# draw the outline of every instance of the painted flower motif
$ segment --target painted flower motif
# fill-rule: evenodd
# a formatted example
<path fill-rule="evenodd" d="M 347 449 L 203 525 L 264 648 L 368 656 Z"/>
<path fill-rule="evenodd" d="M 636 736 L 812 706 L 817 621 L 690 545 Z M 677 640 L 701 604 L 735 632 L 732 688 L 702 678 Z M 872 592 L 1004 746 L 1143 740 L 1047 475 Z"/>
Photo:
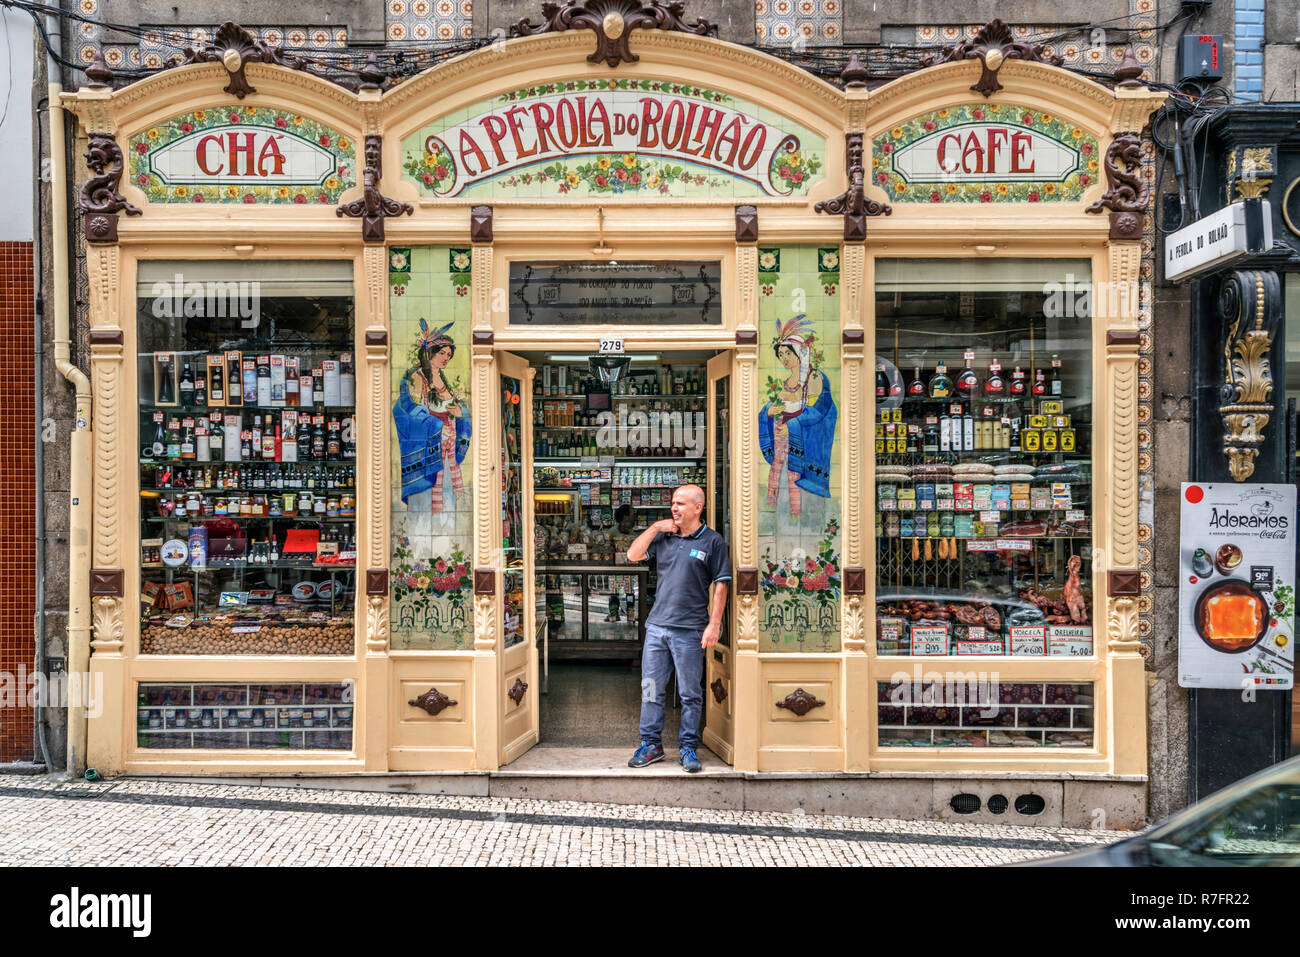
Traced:
<path fill-rule="evenodd" d="M 791 575 L 786 580 L 786 585 L 792 589 L 798 589 L 801 581 L 800 576 L 796 575 Z"/>
<path fill-rule="evenodd" d="M 141 142 L 136 144 L 136 150 L 138 154 L 143 155 L 148 152 L 148 147 L 146 144 Z"/>
<path fill-rule="evenodd" d="M 147 174 L 139 174 L 137 177 L 137 181 L 138 185 L 143 186 L 147 186 L 149 182 L 149 178 Z"/>
<path fill-rule="evenodd" d="M 614 172 L 615 179 L 619 180 L 621 182 L 625 182 L 628 177 L 628 173 L 626 169 L 619 167 Z"/>
<path fill-rule="evenodd" d="M 580 182 L 580 176 L 575 170 L 569 170 L 565 177 L 566 183 L 571 187 L 577 186 Z"/>
<path fill-rule="evenodd" d="M 642 181 L 642 174 L 638 171 L 634 171 L 629 174 L 628 181 L 631 186 L 639 186 Z"/>
<path fill-rule="evenodd" d="M 1057 190 L 1057 185 L 1053 183 L 1046 183 L 1043 188 L 1044 192 L 1048 195 L 1054 195 Z"/>
<path fill-rule="evenodd" d="M 228 121 L 233 124 L 241 123 L 242 119 L 237 112 L 232 112 L 227 116 Z"/>
<path fill-rule="evenodd" d="M 327 134 L 322 134 L 319 138 L 319 142 L 321 146 L 325 147 L 329 147 L 331 143 L 331 137 Z"/>
<path fill-rule="evenodd" d="M 1048 113 L 1041 113 L 1040 118 L 1043 123 L 1049 123 L 1053 121 L 1053 116 Z"/>
<path fill-rule="evenodd" d="M 608 170 L 611 164 L 608 156 L 601 156 L 597 161 L 598 168 L 602 170 Z"/>
<path fill-rule="evenodd" d="M 923 124 L 924 129 L 928 132 L 932 131 L 936 129 L 937 125 L 934 121 L 926 120 Z"/>
<path fill-rule="evenodd" d="M 889 183 L 889 177 L 887 173 L 882 172 L 877 174 L 876 179 L 879 184 L 883 185 Z"/>
<path fill-rule="evenodd" d="M 281 115 L 279 115 L 274 118 L 274 125 L 278 128 L 283 129 L 287 128 L 288 122 L 287 118 Z"/>
<path fill-rule="evenodd" d="M 1034 117 L 1033 114 L 1027 112 L 1022 115 L 1021 120 L 1024 125 L 1033 125 L 1034 121 Z"/>
<path fill-rule="evenodd" d="M 435 181 L 433 175 L 430 173 L 425 173 L 421 175 L 421 179 L 425 185 L 432 186 Z"/>
<path fill-rule="evenodd" d="M 1082 144 L 1080 148 L 1083 155 L 1090 156 L 1093 154 L 1093 145 L 1090 143 Z"/>
<path fill-rule="evenodd" d="M 148 139 L 156 141 L 159 137 L 159 131 L 155 128 L 148 130 L 146 134 Z"/>
<path fill-rule="evenodd" d="M 342 150 L 348 149 L 351 145 L 349 140 L 345 137 L 340 137 L 337 143 L 337 147 Z"/>
<path fill-rule="evenodd" d="M 908 184 L 900 179 L 894 182 L 894 191 L 899 194 L 903 194 L 907 192 Z"/>
<path fill-rule="evenodd" d="M 201 203 L 205 201 L 204 195 L 200 192 L 196 192 L 192 198 L 192 203 Z"/>
<path fill-rule="evenodd" d="M 629 153 L 624 155 L 622 161 L 624 166 L 630 169 L 635 168 L 638 163 L 638 159 L 636 155 L 637 154 Z"/>
<path fill-rule="evenodd" d="M 658 172 L 651 172 L 646 181 L 649 187 L 654 188 L 658 187 L 660 184 L 660 176 Z"/>
<path fill-rule="evenodd" d="M 1088 186 L 1091 182 L 1091 177 L 1086 174 L 1081 174 L 1079 177 L 1079 182 L 1081 186 Z"/>
<path fill-rule="evenodd" d="M 196 122 L 203 122 L 206 118 L 206 111 L 202 110 L 196 110 L 193 115 Z"/>
<path fill-rule="evenodd" d="M 1074 139 L 1078 139 L 1083 136 L 1083 132 L 1080 128 L 1076 127 L 1071 130 L 1071 137 Z"/>
<path fill-rule="evenodd" d="M 893 144 L 886 142 L 881 145 L 881 152 L 886 155 L 891 154 L 893 150 Z"/>
<path fill-rule="evenodd" d="M 330 196 L 326 193 L 323 192 L 318 195 L 318 202 L 322 204 L 327 204 L 331 202 Z"/>
<path fill-rule="evenodd" d="M 929 201 L 932 203 L 937 203 L 942 202 L 942 195 L 939 191 L 934 191 L 930 194 Z"/>
<path fill-rule="evenodd" d="M 325 184 L 328 189 L 333 190 L 337 189 L 339 185 L 339 181 L 337 177 L 330 176 L 326 181 Z"/>
<path fill-rule="evenodd" d="M 233 198 L 238 196 L 238 187 L 233 185 L 227 186 L 226 191 L 226 196 Z"/>
<path fill-rule="evenodd" d="M 452 264 L 458 270 L 464 270 L 469 268 L 471 262 L 469 254 L 465 252 L 457 252 L 452 255 Z"/>
<path fill-rule="evenodd" d="M 983 109 L 979 108 L 975 108 L 972 112 L 972 118 L 977 121 L 982 121 L 985 117 L 985 113 Z"/>
<path fill-rule="evenodd" d="M 595 185 L 602 188 L 609 184 L 607 177 L 602 174 L 595 175 L 594 181 Z"/>
<path fill-rule="evenodd" d="M 992 195 L 989 191 L 985 191 L 981 193 L 979 198 L 981 203 L 987 203 L 992 201 Z"/>
<path fill-rule="evenodd" d="M 955 183 L 947 183 L 945 186 L 945 192 L 949 195 L 956 195 L 959 191 L 959 186 Z"/>
<path fill-rule="evenodd" d="M 258 108 L 254 106 L 245 106 L 244 108 L 246 115 L 254 115 L 258 112 Z"/>
<path fill-rule="evenodd" d="M 390 256 L 390 268 L 395 271 L 400 271 L 404 270 L 407 264 L 407 256 L 402 252 L 394 251 Z"/>
<path fill-rule="evenodd" d="M 1005 196 L 1009 194 L 1011 188 L 1006 184 L 997 184 L 996 189 L 997 193 L 1001 196 Z"/>
<path fill-rule="evenodd" d="M 434 564 L 434 569 L 440 574 L 446 573 L 447 568 L 447 563 L 444 559 L 440 559 Z"/>
<path fill-rule="evenodd" d="M 759 268 L 765 271 L 771 271 L 776 265 L 777 260 L 775 253 L 768 251 L 761 253 L 758 259 Z"/>
<path fill-rule="evenodd" d="M 289 197 L 291 192 L 290 188 L 284 185 L 277 187 L 276 193 L 278 197 L 283 199 Z"/>
<path fill-rule="evenodd" d="M 305 204 L 307 201 L 305 194 L 300 193 L 295 195 L 293 200 L 295 204 Z"/>
<path fill-rule="evenodd" d="M 304 118 L 300 115 L 295 115 L 292 119 L 293 125 L 299 126 L 303 124 Z"/>
<path fill-rule="evenodd" d="M 187 187 L 183 185 L 175 186 L 175 196 L 179 198 L 184 198 L 188 195 L 188 191 Z"/>
<path fill-rule="evenodd" d="M 194 127 L 193 125 L 187 121 L 180 123 L 180 128 L 183 134 L 187 134 L 193 131 Z"/>
<path fill-rule="evenodd" d="M 797 547 L 791 551 L 791 561 L 796 564 L 804 562 L 808 557 L 807 553 L 803 548 Z"/>
<path fill-rule="evenodd" d="M 252 204 L 256 203 L 256 196 L 251 193 L 247 193 L 243 198 L 243 202 L 246 204 Z"/>
<path fill-rule="evenodd" d="M 891 130 L 891 137 L 896 140 L 902 138 L 904 134 L 904 131 L 902 127 L 896 127 Z"/>
<path fill-rule="evenodd" d="M 827 252 L 822 254 L 821 260 L 823 268 L 827 270 L 833 270 L 837 268 L 839 264 L 839 257 L 837 252 Z"/>
<path fill-rule="evenodd" d="M 1040 196 L 1039 192 L 1035 191 L 1030 191 L 1027 196 L 1027 202 L 1040 202 Z"/>
<path fill-rule="evenodd" d="M 950 113 L 950 110 L 945 109 L 937 111 L 937 117 L 940 119 L 944 119 L 948 117 Z"/>
<path fill-rule="evenodd" d="M 1088 164 L 1088 168 L 1092 171 L 1096 171 L 1098 168 L 1098 161 L 1094 158 L 1089 160 Z"/>

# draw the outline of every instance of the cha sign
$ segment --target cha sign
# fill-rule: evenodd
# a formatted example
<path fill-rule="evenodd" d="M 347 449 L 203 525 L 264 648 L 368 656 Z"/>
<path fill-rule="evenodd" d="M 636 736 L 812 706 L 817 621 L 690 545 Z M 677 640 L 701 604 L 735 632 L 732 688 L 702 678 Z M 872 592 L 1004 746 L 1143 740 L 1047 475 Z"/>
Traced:
<path fill-rule="evenodd" d="M 1167 236 L 1165 240 L 1165 278 L 1170 281 L 1190 278 L 1198 274 L 1224 266 L 1246 255 L 1267 251 L 1273 245 L 1271 205 L 1266 199 L 1250 198 L 1227 206 Z"/>
<path fill-rule="evenodd" d="M 423 192 L 440 198 L 485 193 L 542 196 L 626 194 L 783 196 L 806 193 L 824 165 L 824 141 L 771 111 L 716 91 L 658 81 L 613 80 L 555 83 L 512 92 L 470 109 L 468 115 L 431 125 L 403 142 L 403 169 Z"/>
<path fill-rule="evenodd" d="M 150 169 L 166 184 L 249 183 L 300 185 L 320 185 L 336 170 L 335 158 L 330 152 L 317 144 L 285 131 L 227 126 L 193 133 L 166 145 L 149 156 Z"/>
<path fill-rule="evenodd" d="M 1288 690 L 1293 687 L 1295 630 L 1296 485 L 1182 484 L 1180 551 L 1179 685 L 1196 688 Z"/>

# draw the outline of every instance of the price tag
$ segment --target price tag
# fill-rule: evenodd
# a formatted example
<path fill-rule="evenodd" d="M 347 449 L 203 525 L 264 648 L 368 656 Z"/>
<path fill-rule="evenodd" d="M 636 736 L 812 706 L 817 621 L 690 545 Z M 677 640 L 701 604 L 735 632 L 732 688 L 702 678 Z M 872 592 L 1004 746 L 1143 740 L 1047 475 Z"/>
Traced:
<path fill-rule="evenodd" d="M 1025 539 L 995 539 L 996 550 L 1005 550 L 1030 551 L 1032 547 L 1032 541 Z"/>
<path fill-rule="evenodd" d="M 624 339 L 619 338 L 600 339 L 600 353 L 604 355 L 621 355 L 625 353 L 625 348 Z"/>
<path fill-rule="evenodd" d="M 1048 627 L 1048 653 L 1052 656 L 1088 656 L 1093 653 L 1092 626 L 1052 625 Z"/>
<path fill-rule="evenodd" d="M 155 411 L 152 415 L 152 422 L 161 424 L 164 420 L 164 414 L 160 411 Z"/>
<path fill-rule="evenodd" d="M 995 540 L 969 539 L 966 542 L 966 550 L 969 552 L 989 552 L 998 550 L 998 542 Z"/>
<path fill-rule="evenodd" d="M 964 353 L 964 359 L 968 361 L 973 361 L 975 354 L 973 350 L 966 350 Z"/>
<path fill-rule="evenodd" d="M 253 626 L 235 626 L 230 629 L 232 634 L 249 634 L 258 633 L 262 630 L 260 625 Z"/>
<path fill-rule="evenodd" d="M 911 656 L 946 656 L 948 644 L 948 627 L 943 625 L 937 626 L 915 626 L 911 628 Z"/>
<path fill-rule="evenodd" d="M 1000 510 L 980 510 L 980 522 L 999 522 L 1001 518 Z"/>
<path fill-rule="evenodd" d="M 1010 626 L 1011 655 L 1041 656 L 1046 654 L 1046 626 Z"/>
<path fill-rule="evenodd" d="M 1082 521 L 1086 519 L 1086 510 L 1068 509 L 1065 516 L 1066 521 Z"/>

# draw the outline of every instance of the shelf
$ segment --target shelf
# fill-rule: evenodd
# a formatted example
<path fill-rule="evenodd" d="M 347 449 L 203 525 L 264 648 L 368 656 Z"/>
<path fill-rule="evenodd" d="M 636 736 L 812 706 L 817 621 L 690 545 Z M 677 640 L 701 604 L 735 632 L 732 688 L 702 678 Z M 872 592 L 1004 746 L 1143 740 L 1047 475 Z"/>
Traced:
<path fill-rule="evenodd" d="M 900 535 L 890 536 L 877 534 L 877 540 L 896 540 L 904 542 L 915 541 L 919 542 L 928 540 L 937 542 L 944 539 L 962 541 L 1020 541 L 1033 542 L 1056 541 L 1091 541 L 1093 536 L 1062 536 L 1056 535 L 1026 536 L 1008 535 L 990 536 L 922 535 L 904 536 Z"/>
<path fill-rule="evenodd" d="M 253 404 L 194 406 L 168 405 L 160 405 L 143 401 L 140 406 L 141 415 L 151 415 L 156 411 L 162 411 L 165 416 L 176 415 L 200 416 L 219 412 L 224 414 L 229 411 L 281 412 L 285 411 L 304 412 L 315 414 L 322 414 L 329 410 L 342 410 L 355 412 L 356 404 L 345 406 L 340 405 L 330 406 L 324 404 L 291 406 L 281 405 L 262 406 Z"/>
<path fill-rule="evenodd" d="M 298 495 L 308 493 L 314 496 L 340 493 L 356 495 L 356 487 L 333 487 L 329 488 L 313 487 L 229 487 L 225 488 L 211 487 L 202 488 L 186 486 L 182 487 L 153 487 L 141 486 L 141 493 L 179 493 L 186 494 L 192 491 L 203 495 L 220 497 L 224 496 L 228 497 L 231 493 L 282 495 L 286 493 Z"/>
<path fill-rule="evenodd" d="M 156 523 L 179 522 L 189 524 L 220 519 L 228 519 L 236 521 L 257 521 L 276 520 L 339 524 L 355 524 L 356 516 L 341 516 L 329 517 L 325 516 L 241 515 L 205 515 L 191 516 L 187 514 L 179 517 L 143 516 L 142 521 Z"/>
<path fill-rule="evenodd" d="M 143 571 L 177 571 L 197 573 L 203 572 L 263 570 L 287 570 L 292 569 L 322 571 L 343 571 L 350 572 L 356 569 L 356 564 L 304 564 L 292 562 L 275 562 L 277 563 L 237 564 L 210 564 L 203 566 L 182 565 L 178 566 L 169 566 L 158 564 L 140 564 Z"/>
<path fill-rule="evenodd" d="M 698 463 L 707 461 L 705 456 L 695 457 L 681 457 L 677 458 L 667 457 L 630 457 L 616 456 L 616 463 L 620 465 L 631 465 L 644 464 L 648 465 L 686 463 Z"/>
<path fill-rule="evenodd" d="M 1059 394 L 988 397 L 979 395 L 971 396 L 954 395 L 944 398 L 905 396 L 901 397 L 904 404 L 959 404 L 972 402 L 994 404 L 1021 403 L 1058 400 L 1081 399 L 1082 396 Z M 876 403 L 877 410 L 883 405 L 891 405 L 894 398 L 882 400 L 877 396 Z"/>
<path fill-rule="evenodd" d="M 323 459 L 319 460 L 305 459 L 294 461 L 282 461 L 259 459 L 232 461 L 202 461 L 195 459 L 157 459 L 140 457 L 138 461 L 140 465 L 169 466 L 175 468 L 216 468 L 233 467 L 242 468 L 254 466 L 301 466 L 316 467 L 321 466 L 329 468 L 340 467 L 356 467 L 359 459 Z"/>

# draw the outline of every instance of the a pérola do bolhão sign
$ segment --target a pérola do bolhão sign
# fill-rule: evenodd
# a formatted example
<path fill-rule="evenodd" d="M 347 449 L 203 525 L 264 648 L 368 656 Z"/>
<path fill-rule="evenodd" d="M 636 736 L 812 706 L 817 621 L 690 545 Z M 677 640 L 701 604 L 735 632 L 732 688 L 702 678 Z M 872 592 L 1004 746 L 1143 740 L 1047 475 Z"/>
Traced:
<path fill-rule="evenodd" d="M 1292 485 L 1255 485 L 1183 483 L 1179 564 L 1180 582 L 1179 685 L 1191 688 L 1286 690 L 1293 686 L 1294 648 L 1296 487 Z"/>

